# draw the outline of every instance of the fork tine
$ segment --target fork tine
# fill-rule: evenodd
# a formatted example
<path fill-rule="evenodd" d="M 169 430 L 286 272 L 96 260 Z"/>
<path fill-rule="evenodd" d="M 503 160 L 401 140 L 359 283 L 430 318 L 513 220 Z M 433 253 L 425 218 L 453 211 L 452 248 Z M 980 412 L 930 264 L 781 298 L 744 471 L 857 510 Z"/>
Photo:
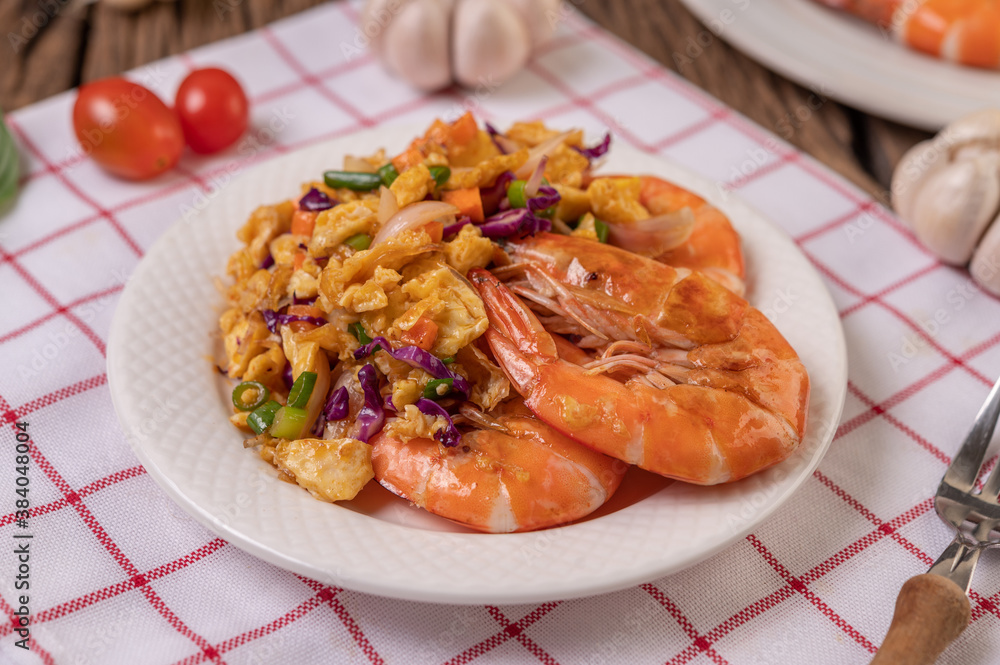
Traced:
<path fill-rule="evenodd" d="M 973 488 L 1000 414 L 1000 379 L 998 379 L 980 410 L 969 433 L 945 474 L 943 481 L 964 492 L 970 492 Z M 1000 485 L 1000 474 L 993 472 L 988 485 L 995 496 Z"/>

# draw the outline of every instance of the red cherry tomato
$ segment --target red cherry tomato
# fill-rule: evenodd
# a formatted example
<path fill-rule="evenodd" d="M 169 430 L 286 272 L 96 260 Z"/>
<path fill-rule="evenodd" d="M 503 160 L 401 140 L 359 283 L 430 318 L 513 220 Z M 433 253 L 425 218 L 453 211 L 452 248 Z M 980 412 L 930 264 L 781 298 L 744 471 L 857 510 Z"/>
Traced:
<path fill-rule="evenodd" d="M 179 159 L 184 147 L 184 137 L 176 114 L 169 108 L 150 90 L 126 79 L 116 77 L 99 80 L 84 85 L 80 88 L 73 110 L 73 123 L 76 136 L 85 153 L 89 155 L 104 169 L 117 176 L 131 180 L 145 180 L 156 176 L 174 166 Z"/>
<path fill-rule="evenodd" d="M 231 145 L 239 139 L 248 128 L 249 104 L 241 85 L 226 71 L 216 68 L 207 68 L 191 72 L 181 84 L 176 95 L 175 106 L 188 145 L 197 153 L 206 154 L 217 152 Z"/>

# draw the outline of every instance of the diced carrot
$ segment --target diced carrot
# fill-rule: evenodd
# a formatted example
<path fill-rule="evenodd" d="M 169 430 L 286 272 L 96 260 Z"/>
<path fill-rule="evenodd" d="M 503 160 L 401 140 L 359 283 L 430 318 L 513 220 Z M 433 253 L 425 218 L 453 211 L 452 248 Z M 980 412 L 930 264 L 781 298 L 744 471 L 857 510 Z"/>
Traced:
<path fill-rule="evenodd" d="M 315 306 L 300 304 L 294 304 L 289 306 L 286 310 L 287 314 L 294 316 L 303 316 L 324 319 L 326 319 L 326 314 L 321 310 Z M 306 321 L 294 321 L 288 324 L 293 332 L 302 332 L 312 330 L 318 327 L 316 324 Z M 304 260 L 305 256 L 305 252 L 300 252 Z M 298 260 L 299 253 L 296 257 Z"/>
<path fill-rule="evenodd" d="M 451 140 L 451 128 L 440 119 L 436 119 L 425 133 L 424 138 L 436 142 L 442 146 L 447 147 Z"/>
<path fill-rule="evenodd" d="M 312 236 L 318 214 L 319 213 L 301 210 L 297 210 L 292 214 L 291 227 L 291 234 Z"/>
<path fill-rule="evenodd" d="M 432 221 L 422 227 L 424 231 L 430 235 L 432 242 L 438 243 L 442 242 L 444 225 L 440 222 Z"/>
<path fill-rule="evenodd" d="M 421 316 L 410 329 L 401 333 L 400 337 L 402 341 L 408 344 L 413 345 L 425 350 L 430 350 L 434 344 L 439 331 L 438 325 L 428 318 Z"/>
<path fill-rule="evenodd" d="M 406 169 L 419 164 L 423 162 L 423 156 L 420 151 L 415 148 L 411 147 L 396 157 L 391 160 L 398 173 L 403 173 Z"/>
<path fill-rule="evenodd" d="M 449 190 L 442 193 L 441 200 L 451 204 L 459 208 L 461 214 L 469 216 L 473 222 L 478 223 L 484 222 L 484 211 L 479 188 L 469 188 L 467 189 Z"/>
<path fill-rule="evenodd" d="M 479 131 L 475 118 L 471 112 L 468 112 L 454 122 L 450 130 L 451 145 L 458 146 L 463 146 L 467 145 L 475 139 Z"/>
<path fill-rule="evenodd" d="M 293 269 L 298 270 L 302 268 L 304 264 L 306 257 L 306 253 L 304 250 L 300 250 L 295 253 L 293 260 Z"/>

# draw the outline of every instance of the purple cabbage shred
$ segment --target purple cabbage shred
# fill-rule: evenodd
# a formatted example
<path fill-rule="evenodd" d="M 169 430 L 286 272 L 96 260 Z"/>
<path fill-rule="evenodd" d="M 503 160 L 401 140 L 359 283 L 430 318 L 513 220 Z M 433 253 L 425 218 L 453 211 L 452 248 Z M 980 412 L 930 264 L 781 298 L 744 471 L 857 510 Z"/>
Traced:
<path fill-rule="evenodd" d="M 491 139 L 501 154 L 508 154 L 501 144 L 501 143 L 496 140 L 496 135 L 503 135 L 499 131 L 488 122 L 485 122 L 485 128 Z"/>
<path fill-rule="evenodd" d="M 323 409 L 323 415 L 327 421 L 341 420 L 347 417 L 349 412 L 349 395 L 346 386 L 342 386 L 332 392 Z"/>
<path fill-rule="evenodd" d="M 290 363 L 286 363 L 282 374 L 282 378 L 287 390 L 290 390 L 294 382 L 294 380 L 291 365 Z"/>
<path fill-rule="evenodd" d="M 457 233 L 465 226 L 471 223 L 471 219 L 467 216 L 463 216 L 454 223 L 444 227 L 442 234 L 442 237 L 446 238 Z"/>
<path fill-rule="evenodd" d="M 416 346 L 404 346 L 397 350 L 393 349 L 390 343 L 383 337 L 376 337 L 369 343 L 362 346 L 354 352 L 354 357 L 359 360 L 368 356 L 381 348 L 394 358 L 411 366 L 422 369 L 435 378 L 440 379 L 453 379 L 452 389 L 468 397 L 471 389 L 467 380 L 462 376 L 448 369 L 446 365 L 438 358 L 429 352 Z"/>
<path fill-rule="evenodd" d="M 601 143 L 591 148 L 586 148 L 572 147 L 578 152 L 590 160 L 597 159 L 604 156 L 609 151 L 611 140 L 611 135 L 609 131 L 605 135 Z"/>
<path fill-rule="evenodd" d="M 358 414 L 356 421 L 356 431 L 355 438 L 367 443 L 370 439 L 382 429 L 385 419 L 385 412 L 382 405 L 382 399 L 378 389 L 378 381 L 375 367 L 366 364 L 358 371 L 358 376 L 365 398 L 364 405 Z"/>
<path fill-rule="evenodd" d="M 484 212 L 487 216 L 495 213 L 506 199 L 507 191 L 511 182 L 517 178 L 512 171 L 506 171 L 498 175 L 493 185 L 480 188 L 480 194 Z"/>
<path fill-rule="evenodd" d="M 528 208 L 535 213 L 539 212 L 559 203 L 561 197 L 557 190 L 550 186 L 545 185 L 540 187 L 536 195 L 532 198 L 528 199 L 526 203 Z"/>
<path fill-rule="evenodd" d="M 336 201 L 332 200 L 327 194 L 313 187 L 309 192 L 302 197 L 299 202 L 299 209 L 312 212 L 318 212 L 332 208 L 336 205 Z"/>
<path fill-rule="evenodd" d="M 551 223 L 548 219 L 536 216 L 530 208 L 518 208 L 499 213 L 489 218 L 479 227 L 484 237 L 493 239 L 531 235 L 551 229 Z"/>
<path fill-rule="evenodd" d="M 448 447 L 455 447 L 459 445 L 461 440 L 461 434 L 455 426 L 448 412 L 438 403 L 425 398 L 421 398 L 415 402 L 415 406 L 425 415 L 441 417 L 445 419 L 447 425 L 435 433 L 435 439 L 439 441 L 444 445 Z"/>
<path fill-rule="evenodd" d="M 273 256 L 269 252 L 268 254 L 260 265 L 260 269 L 268 269 L 275 264 Z"/>
<path fill-rule="evenodd" d="M 301 316 L 297 315 L 281 314 L 273 310 L 262 310 L 261 312 L 265 323 L 269 331 L 273 333 L 277 333 L 279 327 L 289 323 L 299 321 L 308 322 L 318 326 L 324 325 L 328 323 L 327 319 L 317 317 Z"/>

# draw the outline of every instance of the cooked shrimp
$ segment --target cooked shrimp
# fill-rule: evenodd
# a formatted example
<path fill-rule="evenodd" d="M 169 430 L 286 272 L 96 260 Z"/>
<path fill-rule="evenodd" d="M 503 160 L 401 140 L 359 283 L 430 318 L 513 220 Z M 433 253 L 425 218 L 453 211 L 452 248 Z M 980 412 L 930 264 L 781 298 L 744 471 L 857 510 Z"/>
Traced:
<path fill-rule="evenodd" d="M 477 530 L 492 533 L 526 531 L 560 525 L 588 515 L 606 502 L 616 490 L 627 468 L 625 464 L 580 445 L 534 417 L 519 401 L 498 413 L 477 415 L 477 429 L 464 433 L 458 446 L 450 448 L 431 438 L 416 438 L 404 443 L 384 430 L 372 440 L 372 464 L 377 481 L 394 493 L 433 513 Z"/>
<path fill-rule="evenodd" d="M 701 271 L 739 296 L 744 294 L 745 264 L 739 236 L 728 219 L 721 211 L 690 191 L 655 176 L 641 176 L 640 202 L 654 215 L 663 215 L 688 207 L 694 215 L 694 224 L 690 236 L 683 244 L 656 257 L 658 261 L 674 267 Z"/>
<path fill-rule="evenodd" d="M 992 0 L 820 0 L 823 4 L 849 12 L 879 26 L 884 31 L 891 31 L 895 38 L 909 47 L 940 58 L 966 65 L 987 68 L 1000 68 L 1000 5 Z"/>
<path fill-rule="evenodd" d="M 484 300 L 491 326 L 485 336 L 498 362 L 532 411 L 544 422 L 594 449 L 658 474 L 698 484 L 713 484 L 740 479 L 784 460 L 801 441 L 805 426 L 809 387 L 807 374 L 797 355 L 772 324 L 746 301 L 697 272 L 673 267 L 592 241 L 544 233 L 509 246 L 511 259 L 524 267 L 529 286 L 550 289 L 550 295 L 573 320 L 567 323 L 605 353 L 587 368 L 561 359 L 556 342 L 536 316 L 506 287 L 487 271 L 475 270 L 469 274 Z M 608 374 L 626 373 L 624 383 Z"/>
<path fill-rule="evenodd" d="M 722 212 L 691 191 L 657 177 L 645 176 L 610 176 L 603 179 L 604 187 L 598 187 L 600 179 L 592 184 L 591 201 L 596 215 L 609 225 L 609 243 L 655 259 L 672 266 L 698 270 L 737 294 L 743 295 L 745 270 L 740 238 L 728 219 Z M 608 183 L 617 181 L 615 187 Z"/>

